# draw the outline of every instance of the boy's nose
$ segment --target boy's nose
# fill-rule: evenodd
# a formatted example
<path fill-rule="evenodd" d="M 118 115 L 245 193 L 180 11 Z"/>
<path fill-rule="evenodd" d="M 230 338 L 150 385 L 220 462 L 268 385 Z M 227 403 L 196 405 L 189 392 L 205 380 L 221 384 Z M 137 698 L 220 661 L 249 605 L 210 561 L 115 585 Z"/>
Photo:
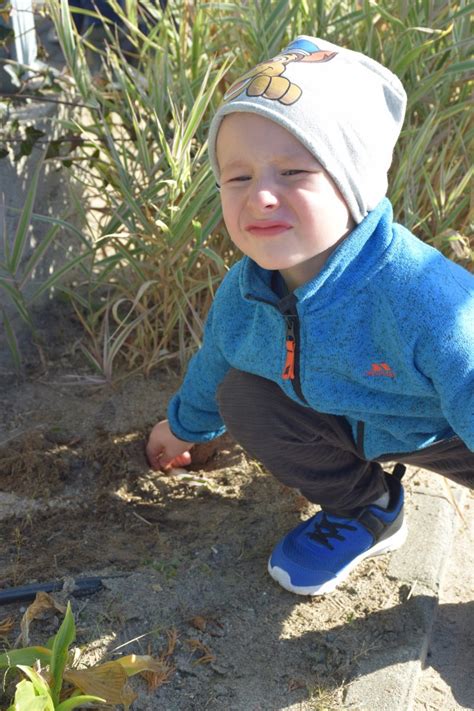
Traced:
<path fill-rule="evenodd" d="M 254 186 L 253 185 L 249 195 L 249 204 L 255 209 L 267 211 L 273 209 L 278 206 L 280 201 L 276 190 L 274 186 L 267 183 L 265 184 L 259 183 Z"/>

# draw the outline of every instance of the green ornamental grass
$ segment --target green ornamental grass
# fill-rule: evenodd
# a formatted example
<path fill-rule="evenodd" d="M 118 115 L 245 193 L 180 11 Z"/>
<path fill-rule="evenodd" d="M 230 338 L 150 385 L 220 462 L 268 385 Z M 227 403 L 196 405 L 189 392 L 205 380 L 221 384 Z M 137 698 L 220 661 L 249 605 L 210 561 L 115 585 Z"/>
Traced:
<path fill-rule="evenodd" d="M 315 35 L 366 53 L 391 68 L 403 80 L 409 99 L 407 116 L 391 169 L 389 193 L 397 220 L 470 270 L 474 263 L 469 186 L 472 177 L 470 103 L 474 63 L 469 22 L 474 6 L 463 0 L 448 2 L 429 0 L 311 0 L 250 0 L 246 3 L 172 1 L 164 13 L 156 2 L 128 0 L 123 11 L 115 0 L 109 1 L 123 21 L 120 27 L 93 12 L 103 29 L 78 37 L 67 0 L 46 2 L 67 62 L 68 72 L 60 84 L 67 99 L 79 105 L 64 124 L 64 132 L 77 138 L 74 151 L 68 155 L 68 169 L 76 189 L 81 224 L 73 282 L 67 282 L 68 268 L 51 280 L 68 295 L 85 332 L 84 351 L 92 367 L 107 381 L 120 372 L 145 371 L 168 362 L 184 366 L 201 341 L 204 319 L 218 285 L 237 255 L 222 224 L 218 195 L 206 156 L 206 137 L 210 119 L 226 88 L 251 65 L 274 55 L 297 34 Z M 16 292 L 11 294 L 26 315 L 28 307 Z"/>

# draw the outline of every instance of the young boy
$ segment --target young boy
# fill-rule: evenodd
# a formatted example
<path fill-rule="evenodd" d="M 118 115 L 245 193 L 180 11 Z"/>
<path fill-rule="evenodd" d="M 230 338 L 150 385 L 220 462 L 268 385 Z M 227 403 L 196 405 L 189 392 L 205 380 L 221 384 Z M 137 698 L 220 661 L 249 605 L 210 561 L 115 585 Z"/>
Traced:
<path fill-rule="evenodd" d="M 246 256 L 231 268 L 219 289 L 207 320 L 203 346 L 192 360 L 182 386 L 169 404 L 168 419 L 154 426 L 146 449 L 150 463 L 155 469 L 190 464 L 192 444 L 216 438 L 226 430 L 284 484 L 297 489 L 323 510 L 283 537 L 269 558 L 269 573 L 286 589 L 299 594 L 322 594 L 332 591 L 363 558 L 399 547 L 404 542 L 402 464 L 397 464 L 392 475 L 384 471 L 383 462 L 394 461 L 420 466 L 472 487 L 474 478 L 474 278 L 392 220 L 392 208 L 385 196 L 393 148 L 402 125 L 407 97 L 398 78 L 367 56 L 309 37 L 299 37 L 278 56 L 254 68 L 230 88 L 210 127 L 209 158 L 220 186 L 224 219 L 232 241 Z"/>

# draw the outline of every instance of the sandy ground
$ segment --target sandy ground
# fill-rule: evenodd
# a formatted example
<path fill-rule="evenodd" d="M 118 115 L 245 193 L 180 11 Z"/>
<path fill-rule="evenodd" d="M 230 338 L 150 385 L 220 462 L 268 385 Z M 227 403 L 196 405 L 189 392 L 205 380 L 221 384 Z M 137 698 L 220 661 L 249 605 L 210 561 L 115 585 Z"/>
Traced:
<path fill-rule="evenodd" d="M 266 574 L 266 558 L 279 536 L 316 509 L 282 487 L 227 438 L 221 439 L 218 450 L 205 464 L 196 464 L 191 473 L 165 476 L 150 472 L 142 453 L 147 430 L 163 413 L 177 380 L 163 372 L 150 381 L 135 379 L 116 389 L 101 390 L 65 385 L 61 374 L 6 390 L 0 458 L 0 490 L 9 495 L 0 524 L 0 561 L 4 587 L 72 575 L 101 575 L 105 588 L 100 594 L 74 604 L 85 663 L 112 656 L 119 645 L 127 652 L 163 651 L 169 632 L 176 631 L 178 639 L 172 661 L 175 670 L 168 683 L 150 695 L 141 690 L 133 709 L 189 709 L 223 709 L 314 708 L 313 696 L 330 708 L 340 707 L 346 682 L 357 672 L 357 660 L 377 646 L 403 634 L 410 625 L 410 610 L 399 606 L 402 592 L 397 581 L 386 579 L 386 556 L 366 563 L 336 595 L 320 599 L 298 598 L 280 589 Z M 19 620 L 22 608 L 12 605 L 6 611 Z M 199 662 L 206 648 L 209 660 Z M 202 461 L 211 453 L 200 451 Z M 195 617 L 204 621 L 196 628 Z"/>
<path fill-rule="evenodd" d="M 73 600 L 82 663 L 89 664 L 125 653 L 165 653 L 170 635 L 176 635 L 167 683 L 149 691 L 143 681 L 133 680 L 138 697 L 133 711 L 221 710 L 248 711 L 331 711 L 344 708 L 345 688 L 357 676 L 359 662 L 371 655 L 377 665 L 377 650 L 402 646 L 419 622 L 415 595 L 407 601 L 407 587 L 387 575 L 387 555 L 366 561 L 335 594 L 321 598 L 296 597 L 279 588 L 266 573 L 267 556 L 280 536 L 317 509 L 277 483 L 227 437 L 221 439 L 216 450 L 202 448 L 190 472 L 164 476 L 150 471 L 143 452 L 147 431 L 166 412 L 166 403 L 180 380 L 170 373 L 158 372 L 149 381 L 138 377 L 113 387 L 96 389 L 70 378 L 67 357 L 57 359 L 50 372 L 16 384 L 5 378 L 0 426 L 0 544 L 1 587 L 72 576 L 95 575 L 102 577 L 105 588 L 94 596 Z M 471 678 L 465 665 L 472 659 L 472 614 L 472 584 L 472 577 L 463 583 L 458 573 L 472 553 L 472 541 L 465 530 L 446 580 L 453 582 L 441 607 L 436 637 L 415 710 L 473 708 Z M 33 630 L 38 644 L 53 633 L 60 620 L 37 622 Z M 420 476 L 412 471 L 406 478 L 407 514 Z M 11 604 L 0 611 L 13 617 L 17 626 L 25 606 Z M 7 707 L 5 694 L 0 707 Z"/>

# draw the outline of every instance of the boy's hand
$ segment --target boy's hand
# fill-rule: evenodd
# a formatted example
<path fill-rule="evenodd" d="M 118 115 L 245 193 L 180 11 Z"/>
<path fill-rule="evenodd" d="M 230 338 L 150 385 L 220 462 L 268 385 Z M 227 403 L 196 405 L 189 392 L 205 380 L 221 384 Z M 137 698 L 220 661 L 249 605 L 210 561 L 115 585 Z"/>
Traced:
<path fill-rule="evenodd" d="M 165 471 L 175 467 L 185 466 L 191 464 L 191 455 L 189 450 L 194 446 L 194 443 L 186 442 L 179 439 L 174 436 L 171 431 L 167 420 L 163 420 L 155 425 L 150 434 L 146 448 L 146 453 L 149 464 L 155 470 L 161 469 Z"/>

